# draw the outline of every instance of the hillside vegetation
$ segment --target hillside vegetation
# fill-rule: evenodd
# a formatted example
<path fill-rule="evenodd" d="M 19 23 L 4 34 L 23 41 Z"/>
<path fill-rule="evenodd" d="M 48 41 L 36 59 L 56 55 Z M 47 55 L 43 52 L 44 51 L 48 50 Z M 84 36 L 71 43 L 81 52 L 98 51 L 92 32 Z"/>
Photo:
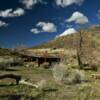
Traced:
<path fill-rule="evenodd" d="M 11 54 L 11 51 L 7 49 L 1 48 L 0 49 L 0 56 L 9 55 Z"/>

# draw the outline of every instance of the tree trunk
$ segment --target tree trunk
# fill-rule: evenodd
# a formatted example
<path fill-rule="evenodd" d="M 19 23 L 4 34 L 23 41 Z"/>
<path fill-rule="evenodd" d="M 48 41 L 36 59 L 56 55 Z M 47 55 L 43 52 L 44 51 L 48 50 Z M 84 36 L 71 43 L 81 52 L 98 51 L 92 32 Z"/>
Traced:
<path fill-rule="evenodd" d="M 81 70 L 82 69 L 83 69 L 84 66 L 81 58 L 82 56 L 82 45 L 83 41 L 82 32 L 79 32 L 79 45 L 77 49 L 77 58 L 78 64 Z"/>
<path fill-rule="evenodd" d="M 81 56 L 77 50 L 77 58 L 78 64 L 80 69 L 84 69 L 82 68 L 84 67 L 81 59 Z"/>

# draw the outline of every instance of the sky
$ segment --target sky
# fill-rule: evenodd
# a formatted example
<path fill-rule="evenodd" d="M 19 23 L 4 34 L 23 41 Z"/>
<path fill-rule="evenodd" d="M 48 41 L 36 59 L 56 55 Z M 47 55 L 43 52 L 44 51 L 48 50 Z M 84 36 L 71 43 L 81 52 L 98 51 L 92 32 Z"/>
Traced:
<path fill-rule="evenodd" d="M 61 36 L 77 32 L 79 29 L 90 26 L 95 25 L 100 25 L 100 0 L 0 0 L 0 46 L 8 48 L 12 48 L 21 45 L 26 45 L 27 47 L 31 47 L 48 41 L 53 39 L 58 36 Z"/>

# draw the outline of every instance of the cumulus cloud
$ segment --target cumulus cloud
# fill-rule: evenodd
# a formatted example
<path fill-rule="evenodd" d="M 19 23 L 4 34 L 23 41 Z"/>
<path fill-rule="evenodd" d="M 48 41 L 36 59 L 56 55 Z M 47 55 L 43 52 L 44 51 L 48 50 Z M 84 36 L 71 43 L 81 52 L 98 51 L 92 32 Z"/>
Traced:
<path fill-rule="evenodd" d="M 74 28 L 70 28 L 66 30 L 63 32 L 63 33 L 56 37 L 60 37 L 68 35 L 75 33 L 77 33 L 77 32 Z"/>
<path fill-rule="evenodd" d="M 34 28 L 29 31 L 35 34 L 41 33 L 40 32 L 37 28 Z"/>
<path fill-rule="evenodd" d="M 97 16 L 99 20 L 100 18 L 100 10 L 99 9 Z"/>
<path fill-rule="evenodd" d="M 4 27 L 8 25 L 8 24 L 2 21 L 0 21 L 0 27 Z"/>
<path fill-rule="evenodd" d="M 56 27 L 54 23 L 46 22 L 48 23 L 44 22 L 39 22 L 36 26 L 41 28 L 43 32 L 55 32 L 56 31 Z"/>
<path fill-rule="evenodd" d="M 12 17 L 18 17 L 24 15 L 25 11 L 21 8 L 17 8 L 16 10 L 10 9 L 8 9 L 0 11 L 0 17 L 5 17 L 3 18 Z"/>
<path fill-rule="evenodd" d="M 87 16 L 86 16 L 83 14 L 77 11 L 76 12 L 75 11 L 69 19 L 67 19 L 67 22 L 75 22 L 77 24 L 83 24 L 88 23 L 88 19 Z"/>
<path fill-rule="evenodd" d="M 46 22 L 38 22 L 36 25 L 37 28 L 30 29 L 32 30 L 30 31 L 36 34 L 40 33 L 41 32 L 46 32 L 50 33 L 55 32 L 57 31 L 56 26 L 54 23 Z"/>
<path fill-rule="evenodd" d="M 55 0 L 57 6 L 59 6 L 64 7 L 69 6 L 73 4 L 81 5 L 82 4 L 84 0 Z"/>
<path fill-rule="evenodd" d="M 41 0 L 20 0 L 20 2 L 24 5 L 26 9 L 32 9 L 33 6 L 39 3 L 46 4 L 48 3 Z"/>

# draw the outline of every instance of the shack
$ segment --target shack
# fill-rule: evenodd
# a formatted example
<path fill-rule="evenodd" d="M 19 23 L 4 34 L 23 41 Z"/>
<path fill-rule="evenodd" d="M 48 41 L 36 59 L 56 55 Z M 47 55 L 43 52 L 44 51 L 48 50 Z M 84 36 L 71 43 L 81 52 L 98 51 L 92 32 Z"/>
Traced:
<path fill-rule="evenodd" d="M 44 63 L 46 62 L 50 64 L 49 65 L 50 67 L 53 63 L 57 63 L 61 61 L 61 57 L 52 55 L 45 56 L 43 55 L 37 55 L 33 54 L 35 55 L 25 54 L 20 54 L 20 56 L 23 60 L 25 62 L 36 62 L 38 65 L 39 66 Z"/>

